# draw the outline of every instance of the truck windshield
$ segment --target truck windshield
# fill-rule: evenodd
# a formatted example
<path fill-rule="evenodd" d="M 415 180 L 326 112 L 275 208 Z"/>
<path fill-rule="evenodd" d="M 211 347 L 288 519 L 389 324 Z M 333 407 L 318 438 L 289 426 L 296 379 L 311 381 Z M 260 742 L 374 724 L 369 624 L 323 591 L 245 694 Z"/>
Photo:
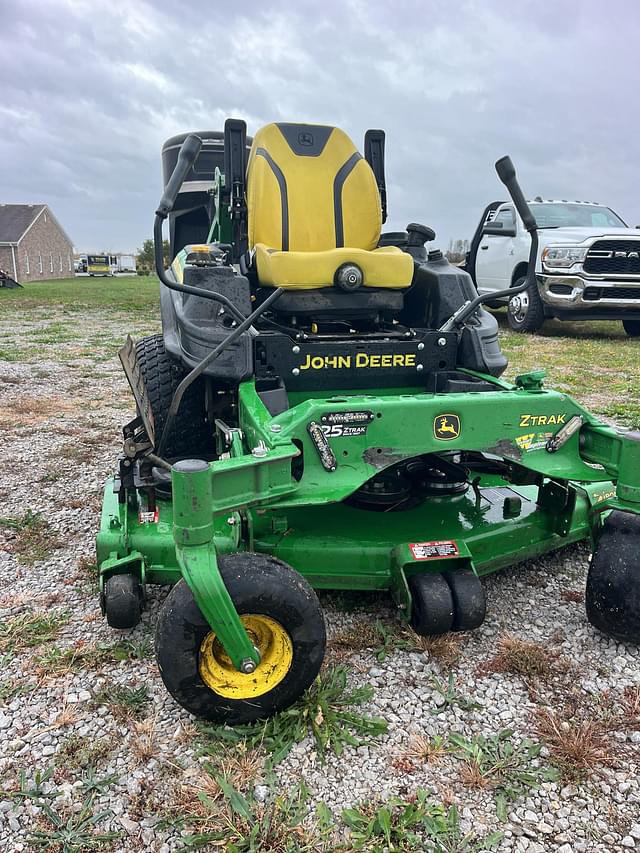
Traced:
<path fill-rule="evenodd" d="M 539 228 L 582 227 L 627 227 L 625 222 L 616 215 L 611 209 L 599 205 L 572 203 L 531 203 L 530 207 L 536 219 Z"/>

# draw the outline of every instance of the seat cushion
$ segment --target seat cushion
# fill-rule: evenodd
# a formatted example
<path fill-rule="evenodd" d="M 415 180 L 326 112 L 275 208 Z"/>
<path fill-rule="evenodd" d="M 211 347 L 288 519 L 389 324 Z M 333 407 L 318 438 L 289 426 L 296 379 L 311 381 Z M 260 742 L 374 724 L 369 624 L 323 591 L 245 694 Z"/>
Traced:
<path fill-rule="evenodd" d="M 258 243 L 255 247 L 257 271 L 260 284 L 300 290 L 333 286 L 336 270 L 345 263 L 355 263 L 363 272 L 365 287 L 388 288 L 408 288 L 412 282 L 414 266 L 412 257 L 397 247 L 389 246 L 368 251 L 363 249 L 337 248 L 324 251 L 280 251 Z"/>

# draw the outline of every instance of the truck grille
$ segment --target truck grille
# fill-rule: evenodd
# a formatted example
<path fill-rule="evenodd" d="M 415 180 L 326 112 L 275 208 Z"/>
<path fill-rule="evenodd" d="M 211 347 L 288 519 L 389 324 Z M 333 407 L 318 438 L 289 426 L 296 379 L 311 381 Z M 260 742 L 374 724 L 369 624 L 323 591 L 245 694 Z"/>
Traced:
<path fill-rule="evenodd" d="M 587 286 L 583 293 L 583 299 L 587 301 L 598 301 L 602 299 L 633 300 L 640 301 L 640 287 L 608 287 L 604 288 L 592 286 Z"/>
<path fill-rule="evenodd" d="M 589 250 L 583 266 L 585 273 L 605 275 L 640 275 L 640 240 L 601 240 L 595 242 Z"/>

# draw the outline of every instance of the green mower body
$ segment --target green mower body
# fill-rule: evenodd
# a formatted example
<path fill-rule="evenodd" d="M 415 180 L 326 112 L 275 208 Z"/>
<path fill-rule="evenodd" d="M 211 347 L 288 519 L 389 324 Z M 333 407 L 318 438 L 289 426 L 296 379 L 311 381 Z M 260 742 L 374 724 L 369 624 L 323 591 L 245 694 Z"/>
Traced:
<path fill-rule="evenodd" d="M 178 701 L 195 714 L 232 723 L 267 715 L 290 704 L 318 673 L 324 647 L 324 629 L 312 589 L 389 590 L 402 618 L 424 634 L 477 627 L 485 616 L 481 576 L 580 540 L 596 545 L 611 510 L 636 520 L 640 507 L 640 436 L 603 425 L 568 396 L 543 387 L 543 373 L 525 374 L 512 385 L 498 378 L 506 363 L 499 352 L 495 323 L 468 289 L 470 278 L 421 246 L 431 229 L 413 225 L 389 244 L 412 257 L 414 272 L 405 293 L 364 286 L 361 269 L 342 274 L 343 261 L 329 290 L 269 281 L 254 261 L 243 218 L 252 157 L 260 157 L 259 136 L 246 165 L 246 141 L 233 122 L 223 137 L 225 152 L 235 151 L 214 174 L 215 209 L 202 244 L 174 245 L 176 259 L 169 272 L 159 271 L 163 285 L 164 357 L 177 367 L 171 405 L 160 404 L 149 356 L 129 343 L 120 354 L 138 406 L 138 418 L 125 427 L 124 451 L 117 475 L 106 483 L 97 550 L 103 610 L 114 627 L 131 627 L 139 618 L 146 584 L 174 584 L 158 627 L 158 660 L 166 685 Z M 617 636 L 640 639 L 639 591 L 625 592 L 637 573 L 637 560 L 608 584 L 606 565 L 592 582 L 591 622 Z M 284 124 L 279 131 L 295 156 L 331 128 Z M 378 137 L 364 145 L 385 213 L 386 198 Z M 173 198 L 185 179 L 178 163 L 173 180 Z M 188 392 L 189 421 L 180 420 L 180 404 Z M 198 400 L 203 401 L 199 423 L 192 423 Z"/>

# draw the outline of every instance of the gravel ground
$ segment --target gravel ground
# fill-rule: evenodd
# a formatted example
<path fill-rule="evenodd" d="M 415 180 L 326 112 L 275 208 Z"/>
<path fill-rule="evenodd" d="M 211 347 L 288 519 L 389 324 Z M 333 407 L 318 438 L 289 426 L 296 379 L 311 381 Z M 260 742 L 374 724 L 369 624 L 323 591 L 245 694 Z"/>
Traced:
<path fill-rule="evenodd" d="M 121 638 L 107 628 L 98 611 L 95 579 L 90 570 L 104 477 L 110 472 L 119 449 L 119 430 L 132 405 L 114 352 L 128 321 L 110 312 L 67 315 L 34 311 L 26 321 L 0 321 L 2 344 L 20 350 L 20 360 L 0 362 L 1 516 L 21 517 L 28 509 L 46 519 L 42 560 L 21 552 L 19 531 L 0 525 L 0 635 L 10 620 L 34 613 L 54 618 L 53 635 L 34 646 L 4 650 L 0 680 L 0 850 L 28 850 L 32 832 L 50 827 L 42 810 L 42 797 L 16 796 L 23 770 L 24 788 L 34 787 L 36 775 L 53 767 L 53 774 L 41 788 L 56 813 L 79 815 L 88 796 L 97 831 L 122 834 L 104 849 L 166 851 L 184 848 L 180 825 L 164 820 L 177 809 L 181 791 L 198 788 L 203 773 L 192 719 L 166 694 L 149 651 L 157 614 L 167 589 L 153 589 L 141 625 Z M 451 663 L 442 660 L 442 648 L 422 649 L 402 641 L 390 603 L 373 597 L 348 613 L 333 596 L 324 596 L 333 659 L 347 664 L 351 685 L 371 684 L 375 692 L 361 711 L 388 720 L 387 734 L 321 762 L 309 737 L 294 747 L 275 772 L 284 790 L 304 779 L 311 793 L 311 805 L 322 800 L 336 815 L 356 802 L 409 796 L 418 788 L 428 789 L 438 801 L 457 804 L 464 830 L 504 832 L 499 851 L 623 851 L 640 847 L 640 706 L 628 710 L 629 699 L 640 686 L 640 651 L 599 635 L 587 624 L 582 597 L 589 553 L 581 547 L 571 547 L 485 580 L 489 613 L 482 628 L 449 644 Z M 560 738 L 600 736 L 593 760 L 584 774 L 565 757 L 562 777 L 522 789 L 508 804 L 507 820 L 499 820 L 491 781 L 471 779 L 459 757 L 449 752 L 424 757 L 416 744 L 457 731 L 467 738 L 513 730 L 513 744 L 536 735 L 536 714 L 547 706 L 556 709 Z M 80 649 L 127 639 L 132 652 L 125 660 L 65 670 L 50 663 L 55 649 Z M 508 634 L 535 643 L 540 660 L 537 675 L 495 656 Z M 146 687 L 151 700 L 137 717 L 113 714 L 108 697 L 120 687 Z M 377 618 L 394 633 L 385 655 L 357 647 L 358 632 L 369 630 Z M 528 768 L 535 776 L 559 760 L 557 745 L 549 735 Z M 71 325 L 66 339 L 50 340 L 51 323 Z M 92 792 L 85 773 L 90 764 L 105 783 Z M 267 790 L 259 770 L 254 795 L 260 800 Z M 448 705 L 442 695 L 450 672 L 454 675 Z M 143 320 L 135 330 L 138 334 L 155 330 Z"/>

